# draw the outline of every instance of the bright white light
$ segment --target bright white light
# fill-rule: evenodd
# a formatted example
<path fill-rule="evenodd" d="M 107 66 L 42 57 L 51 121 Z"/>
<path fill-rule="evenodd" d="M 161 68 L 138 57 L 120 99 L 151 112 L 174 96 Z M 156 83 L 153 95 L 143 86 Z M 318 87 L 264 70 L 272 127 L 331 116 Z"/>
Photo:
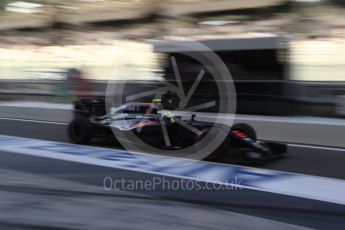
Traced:
<path fill-rule="evenodd" d="M 7 5 L 5 8 L 6 11 L 22 13 L 35 13 L 42 12 L 42 10 L 40 8 L 43 6 L 40 4 L 26 2 L 22 2 L 18 1 L 20 2 L 15 2 L 7 4 Z"/>
<path fill-rule="evenodd" d="M 296 2 L 309 3 L 313 3 L 320 2 L 323 0 L 293 0 Z"/>
<path fill-rule="evenodd" d="M 81 1 L 88 2 L 103 2 L 105 0 L 83 0 Z"/>
<path fill-rule="evenodd" d="M 230 24 L 235 24 L 240 22 L 238 21 L 225 21 L 219 20 L 217 21 L 203 21 L 198 23 L 201 25 L 216 26 L 222 26 Z"/>

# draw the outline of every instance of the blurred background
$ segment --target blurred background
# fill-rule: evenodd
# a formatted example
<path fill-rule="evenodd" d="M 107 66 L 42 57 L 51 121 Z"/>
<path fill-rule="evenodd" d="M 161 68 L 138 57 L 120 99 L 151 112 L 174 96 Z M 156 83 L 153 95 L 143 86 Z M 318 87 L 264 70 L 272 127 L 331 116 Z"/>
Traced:
<path fill-rule="evenodd" d="M 168 63 L 170 55 L 176 55 L 176 51 L 169 49 L 168 41 L 186 42 L 190 38 L 205 44 L 220 56 L 230 71 L 235 82 L 237 94 L 237 114 L 249 115 L 303 117 L 307 116 L 316 123 L 344 124 L 345 110 L 345 25 L 344 14 L 345 2 L 340 0 L 262 0 L 258 1 L 242 0 L 218 0 L 214 1 L 200 0 L 169 0 L 165 1 L 151 0 L 78 0 L 20 1 L 0 0 L 0 114 L 4 116 L 39 119 L 28 112 L 30 107 L 37 111 L 37 107 L 52 107 L 70 110 L 72 102 L 84 97 L 104 97 L 108 80 L 130 81 L 140 85 L 154 85 L 158 82 L 170 79 L 173 73 Z M 180 58 L 178 61 L 183 81 L 191 81 L 199 70 L 191 60 Z M 20 111 L 11 109 L 25 106 L 25 115 Z M 69 120 L 67 114 L 63 121 Z M 320 117 L 337 120 L 325 120 Z M 210 89 L 207 96 L 212 96 Z"/>
<path fill-rule="evenodd" d="M 0 229 L 131 229 L 283 229 L 345 229 L 344 215 L 345 141 L 345 0 L 22 0 L 0 0 L 0 198 Z M 211 48 L 223 61 L 231 73 L 236 88 L 237 108 L 235 123 L 247 123 L 254 127 L 259 139 L 287 143 L 289 152 L 285 156 L 255 168 L 238 166 L 227 154 L 220 160 L 222 164 L 201 161 L 190 167 L 177 167 L 172 177 L 160 176 L 169 179 L 178 178 L 183 170 L 188 175 L 195 174 L 208 183 L 212 178 L 237 176 L 252 187 L 238 191 L 217 190 L 207 191 L 170 191 L 160 188 L 147 191 L 105 191 L 102 183 L 105 177 L 143 181 L 179 164 L 180 159 L 171 162 L 162 160 L 162 166 L 148 172 L 148 164 L 120 150 L 114 141 L 95 141 L 88 146 L 68 144 L 67 125 L 73 118 L 73 103 L 84 98 L 105 97 L 108 81 L 126 82 L 134 88 L 152 89 L 173 78 L 174 70 L 169 58 L 176 57 L 183 83 L 190 84 L 194 82 L 201 68 L 200 64 L 171 48 L 171 43 L 188 44 L 192 38 Z M 219 96 L 207 82 L 201 85 L 195 100 Z M 210 108 L 198 113 L 197 120 L 207 117 L 215 111 Z M 167 99 L 174 101 L 176 94 Z M 103 166 L 99 161 L 107 161 Z"/>

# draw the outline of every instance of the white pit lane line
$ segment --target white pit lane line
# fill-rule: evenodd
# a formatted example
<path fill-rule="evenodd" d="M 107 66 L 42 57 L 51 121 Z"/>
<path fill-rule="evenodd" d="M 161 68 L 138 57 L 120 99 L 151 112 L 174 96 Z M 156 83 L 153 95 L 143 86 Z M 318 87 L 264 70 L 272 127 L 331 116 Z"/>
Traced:
<path fill-rule="evenodd" d="M 4 120 L 17 121 L 24 122 L 41 123 L 49 124 L 64 125 L 68 125 L 68 123 L 66 122 L 60 122 L 48 121 L 36 120 L 28 119 L 16 118 L 4 117 L 0 117 L 0 120 Z"/>
<path fill-rule="evenodd" d="M 36 120 L 28 119 L 16 118 L 4 117 L 0 117 L 0 120 L 2 120 L 16 121 L 25 122 L 38 123 L 49 124 L 62 125 L 66 126 L 70 123 L 66 122 L 58 122 L 50 121 Z M 325 150 L 336 151 L 345 152 L 345 148 L 331 147 L 324 146 L 308 145 L 301 144 L 287 143 L 288 146 L 294 147 L 305 148 L 316 149 Z"/>
<path fill-rule="evenodd" d="M 325 150 L 336 151 L 345 152 L 345 148 L 330 147 L 322 146 L 305 145 L 301 144 L 288 144 L 288 146 L 294 147 L 305 148 L 316 149 Z"/>
<path fill-rule="evenodd" d="M 343 180 L 305 175 L 262 169 L 208 162 L 138 153 L 130 153 L 125 151 L 56 142 L 2 135 L 0 135 L 0 151 L 62 160 L 114 168 L 159 175 L 193 180 L 233 186 L 234 181 L 237 181 L 236 186 L 248 189 L 298 197 L 328 202 L 345 205 L 345 181 Z"/>

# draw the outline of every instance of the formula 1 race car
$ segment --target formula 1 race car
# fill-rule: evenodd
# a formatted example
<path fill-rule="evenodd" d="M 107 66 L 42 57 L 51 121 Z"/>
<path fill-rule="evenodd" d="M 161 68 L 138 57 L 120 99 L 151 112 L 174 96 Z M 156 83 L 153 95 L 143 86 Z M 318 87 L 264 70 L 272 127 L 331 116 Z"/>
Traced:
<path fill-rule="evenodd" d="M 107 116 L 105 109 L 105 103 L 104 99 L 85 99 L 75 104 L 74 118 L 70 123 L 68 127 L 68 134 L 71 142 L 78 144 L 86 144 L 94 138 L 116 137 L 113 134 L 114 129 L 122 133 L 132 132 L 145 143 L 156 148 L 167 149 L 183 149 L 201 140 L 215 124 L 202 121 L 196 121 L 194 113 L 188 120 L 182 120 L 180 116 L 174 116 L 159 112 L 159 108 L 154 103 L 127 103 L 117 108 Z M 227 136 L 221 145 L 214 151 L 204 158 L 206 160 L 214 160 L 218 159 L 225 154 L 234 154 L 240 157 L 247 162 L 255 164 L 265 162 L 286 153 L 287 149 L 285 144 L 270 142 L 258 141 L 255 130 L 247 124 L 241 123 L 232 126 Z M 170 138 L 168 146 L 162 130 L 162 122 Z M 186 126 L 198 131 L 193 132 Z M 135 144 L 133 140 L 126 140 Z"/>

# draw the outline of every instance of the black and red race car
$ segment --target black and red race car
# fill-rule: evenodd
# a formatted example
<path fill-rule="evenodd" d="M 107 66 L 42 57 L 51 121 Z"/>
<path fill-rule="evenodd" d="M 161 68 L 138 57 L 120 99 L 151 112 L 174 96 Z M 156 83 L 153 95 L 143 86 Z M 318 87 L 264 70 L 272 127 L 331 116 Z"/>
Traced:
<path fill-rule="evenodd" d="M 215 124 L 197 120 L 195 115 L 191 115 L 190 119 L 182 120 L 181 116 L 174 116 L 160 111 L 156 104 L 150 103 L 127 103 L 115 109 L 108 116 L 105 110 L 105 103 L 104 99 L 88 99 L 75 103 L 74 118 L 70 123 L 68 127 L 68 134 L 71 141 L 77 144 L 85 144 L 89 142 L 94 138 L 119 137 L 114 135 L 114 131 L 122 133 L 132 133 L 141 139 L 145 145 L 149 145 L 156 148 L 173 150 L 183 149 L 201 140 Z M 233 154 L 239 156 L 248 163 L 262 163 L 280 156 L 286 152 L 287 148 L 285 144 L 262 141 L 257 140 L 257 136 L 255 130 L 247 124 L 241 123 L 232 126 L 227 136 L 223 142 L 219 147 L 203 159 L 208 160 L 214 160 L 219 158 L 225 154 Z M 122 140 L 119 143 L 128 142 L 132 142 L 137 145 L 132 139 Z M 169 135 L 169 142 L 168 144 L 165 135 Z M 164 127 L 162 130 L 162 123 Z"/>

